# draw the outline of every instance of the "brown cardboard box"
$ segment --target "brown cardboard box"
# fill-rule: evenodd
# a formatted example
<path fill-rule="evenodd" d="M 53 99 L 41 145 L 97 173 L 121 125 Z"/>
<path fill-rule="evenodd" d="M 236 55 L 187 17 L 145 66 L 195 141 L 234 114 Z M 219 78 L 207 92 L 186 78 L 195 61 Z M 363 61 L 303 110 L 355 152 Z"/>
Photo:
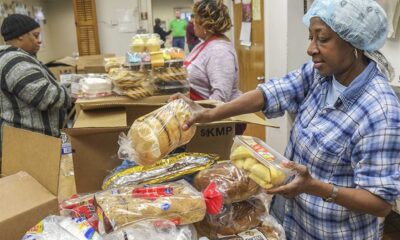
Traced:
<path fill-rule="evenodd" d="M 67 74 L 71 74 L 76 73 L 77 70 L 76 67 L 77 64 L 75 59 L 71 57 L 64 57 L 64 58 L 52 61 L 46 64 L 47 67 L 49 67 L 49 69 L 54 75 L 56 79 L 60 81 L 60 75 Z"/>
<path fill-rule="evenodd" d="M 106 73 L 104 65 L 104 58 L 110 57 L 114 57 L 116 55 L 114 54 L 106 54 L 102 55 L 96 55 L 80 56 L 77 61 L 77 73 L 81 74 L 90 73 Z"/>
<path fill-rule="evenodd" d="M 20 171 L 24 171 L 28 173 L 32 176 L 50 191 L 53 195 L 58 196 L 59 200 L 65 199 L 76 193 L 75 179 L 73 173 L 73 162 L 71 152 L 61 148 L 62 143 L 61 139 L 22 129 L 4 126 L 3 135 L 3 149 L 2 174 L 8 176 L 16 173 Z M 65 136 L 62 140 L 69 141 Z"/>
<path fill-rule="evenodd" d="M 74 66 L 56 66 L 54 67 L 49 67 L 50 71 L 52 72 L 56 79 L 56 80 L 60 81 L 60 76 L 64 74 L 72 74 L 76 73 L 76 67 Z"/>
<path fill-rule="evenodd" d="M 34 178 L 25 172 L 19 172 L 17 173 L 0 179 L 0 235 L 2 240 L 12 240 L 21 239 L 26 232 L 28 230 L 48 215 L 59 214 L 57 197 L 51 193 Z"/>
<path fill-rule="evenodd" d="M 121 160 L 116 156 L 119 148 L 118 137 L 123 132 L 127 132 L 135 119 L 152 111 L 162 106 L 164 102 L 142 103 L 123 103 L 119 102 L 109 103 L 101 102 L 80 103 L 80 110 L 73 129 L 64 129 L 71 139 L 77 192 L 86 193 L 100 190 L 104 178 L 112 169 L 121 164 Z M 20 159 L 14 162 L 3 161 L 3 168 L 8 175 L 25 169 L 42 184 L 49 184 L 48 189 L 57 196 L 57 174 L 43 173 L 48 171 L 50 164 L 59 166 L 60 156 L 60 140 L 52 137 L 19 129 L 12 128 L 9 130 L 5 129 L 4 136 L 11 135 L 14 141 L 3 141 L 7 147 L 3 147 L 3 157 Z M 187 146 L 187 150 L 208 153 L 218 153 L 221 157 L 227 159 L 231 148 L 235 124 L 239 122 L 246 122 L 252 124 L 259 124 L 273 127 L 277 127 L 253 114 L 248 114 L 223 121 L 200 125 L 193 139 Z M 40 164 L 41 172 L 34 168 Z M 206 105 L 213 104 L 209 102 L 202 101 Z M 43 175 L 48 176 L 44 180 Z M 19 148 L 24 145 L 24 149 Z"/>
<path fill-rule="evenodd" d="M 98 109 L 111 108 L 118 106 L 124 107 L 126 103 L 127 104 L 134 103 L 139 104 L 158 103 L 161 105 L 167 103 L 171 95 L 162 95 L 158 96 L 153 96 L 147 97 L 140 99 L 133 99 L 126 96 L 113 96 L 101 98 L 89 99 L 78 99 L 75 103 L 76 112 L 79 114 L 82 110 Z"/>
<path fill-rule="evenodd" d="M 121 162 L 117 155 L 119 147 L 118 142 L 118 136 L 123 132 L 127 133 L 131 124 L 135 119 L 148 113 L 160 107 L 164 103 L 115 103 L 105 102 L 84 104 L 86 103 L 80 101 L 80 112 L 75 122 L 74 128 L 64 130 L 70 136 L 74 153 L 73 156 L 76 181 L 78 192 L 92 192 L 100 189 L 103 180 L 110 170 L 118 166 Z M 220 155 L 222 159 L 228 159 L 233 140 L 235 124 L 241 122 L 245 122 L 251 124 L 258 124 L 275 127 L 254 114 L 247 114 L 222 121 L 205 124 L 200 125 L 193 139 L 188 143 L 186 147 L 188 151 L 210 153 L 216 153 Z M 213 104 L 209 100 L 201 102 L 206 105 Z"/>
<path fill-rule="evenodd" d="M 3 144 L 2 173 L 5 177 L 0 179 L 0 239 L 20 239 L 24 233 L 40 221 L 47 216 L 53 214 L 59 214 L 58 205 L 58 197 L 62 194 L 66 194 L 65 187 L 67 191 L 73 186 L 69 186 L 71 181 L 66 176 L 62 176 L 62 171 L 60 167 L 64 163 L 66 164 L 73 159 L 68 159 L 68 155 L 61 156 L 61 139 L 22 129 L 12 127 L 5 125 L 3 128 Z M 63 166 L 63 171 L 68 170 L 67 166 Z"/>
<path fill-rule="evenodd" d="M 3 127 L 2 164 L 2 175 L 9 176 L 21 171 L 25 171 L 50 191 L 53 195 L 57 196 L 58 192 L 58 184 L 60 168 L 61 150 L 61 140 L 57 138 L 26 130 L 12 127 L 6 125 Z"/>

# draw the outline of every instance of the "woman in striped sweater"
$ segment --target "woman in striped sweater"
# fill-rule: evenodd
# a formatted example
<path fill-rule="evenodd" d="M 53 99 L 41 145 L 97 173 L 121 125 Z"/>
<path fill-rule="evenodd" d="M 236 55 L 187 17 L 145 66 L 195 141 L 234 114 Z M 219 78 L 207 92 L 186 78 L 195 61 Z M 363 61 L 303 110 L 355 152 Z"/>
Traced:
<path fill-rule="evenodd" d="M 56 81 L 54 77 L 47 67 L 35 57 L 40 48 L 40 26 L 35 20 L 27 16 L 19 14 L 13 14 L 5 18 L 1 27 L 1 33 L 7 45 L 0 47 L 0 81 L 1 85 L 0 94 L 0 133 L 2 137 L 2 129 L 5 124 L 34 131 L 53 136 L 59 136 L 60 132 L 67 108 L 72 104 L 65 88 L 60 86 Z"/>

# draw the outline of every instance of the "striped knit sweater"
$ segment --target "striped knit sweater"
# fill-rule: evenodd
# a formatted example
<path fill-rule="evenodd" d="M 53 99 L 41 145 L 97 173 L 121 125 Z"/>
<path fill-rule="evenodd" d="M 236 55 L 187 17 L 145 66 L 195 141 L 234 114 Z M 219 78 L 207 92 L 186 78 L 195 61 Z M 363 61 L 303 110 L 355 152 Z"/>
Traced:
<path fill-rule="evenodd" d="M 65 88 L 60 86 L 56 81 L 52 73 L 36 58 L 24 51 L 10 46 L 0 46 L 0 81 L 1 85 L 0 98 L 0 133 L 2 139 L 2 129 L 5 124 L 34 131 L 53 136 L 59 136 L 60 132 L 67 108 L 72 104 Z M 0 151 L 1 149 L 1 141 L 0 143 Z"/>

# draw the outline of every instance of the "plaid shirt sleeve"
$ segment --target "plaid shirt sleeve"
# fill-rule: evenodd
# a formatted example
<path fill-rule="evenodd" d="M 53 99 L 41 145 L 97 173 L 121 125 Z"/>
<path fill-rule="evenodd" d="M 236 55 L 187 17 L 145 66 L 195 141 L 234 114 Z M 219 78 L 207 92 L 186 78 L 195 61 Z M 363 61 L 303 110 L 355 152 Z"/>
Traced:
<path fill-rule="evenodd" d="M 314 81 L 314 72 L 313 65 L 311 60 L 303 65 L 300 69 L 290 72 L 282 78 L 275 78 L 271 79 L 265 83 L 257 85 L 257 88 L 263 92 L 265 105 L 263 111 L 268 118 L 272 118 L 282 116 L 286 111 L 290 112 L 295 113 L 307 95 Z"/>
<path fill-rule="evenodd" d="M 388 124 L 387 121 L 382 121 L 381 125 L 378 129 L 374 130 L 364 136 L 360 136 L 360 139 L 358 140 L 352 153 L 352 162 L 354 169 L 354 174 L 356 187 L 364 189 L 380 197 L 389 203 L 393 205 L 396 199 L 400 194 L 400 148 L 400 124 Z"/>

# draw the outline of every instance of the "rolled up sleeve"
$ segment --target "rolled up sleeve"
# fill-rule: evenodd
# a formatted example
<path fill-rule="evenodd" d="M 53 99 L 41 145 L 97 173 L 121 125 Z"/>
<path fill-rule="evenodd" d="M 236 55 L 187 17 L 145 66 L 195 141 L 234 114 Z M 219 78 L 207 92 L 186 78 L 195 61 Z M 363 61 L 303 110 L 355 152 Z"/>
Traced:
<path fill-rule="evenodd" d="M 355 181 L 356 187 L 359 188 L 364 189 L 378 196 L 393 205 L 400 192 L 400 125 L 395 126 L 386 126 L 374 131 L 367 135 L 362 137 L 357 143 L 353 152 L 352 163 L 354 167 Z"/>
<path fill-rule="evenodd" d="M 313 66 L 312 62 L 306 62 L 300 69 L 290 72 L 282 78 L 274 78 L 269 80 L 265 83 L 258 85 L 257 88 L 263 92 L 265 105 L 263 111 L 265 115 L 269 118 L 278 117 L 283 115 L 287 111 L 295 113 L 307 95 L 311 87 L 314 82 L 314 73 Z"/>

